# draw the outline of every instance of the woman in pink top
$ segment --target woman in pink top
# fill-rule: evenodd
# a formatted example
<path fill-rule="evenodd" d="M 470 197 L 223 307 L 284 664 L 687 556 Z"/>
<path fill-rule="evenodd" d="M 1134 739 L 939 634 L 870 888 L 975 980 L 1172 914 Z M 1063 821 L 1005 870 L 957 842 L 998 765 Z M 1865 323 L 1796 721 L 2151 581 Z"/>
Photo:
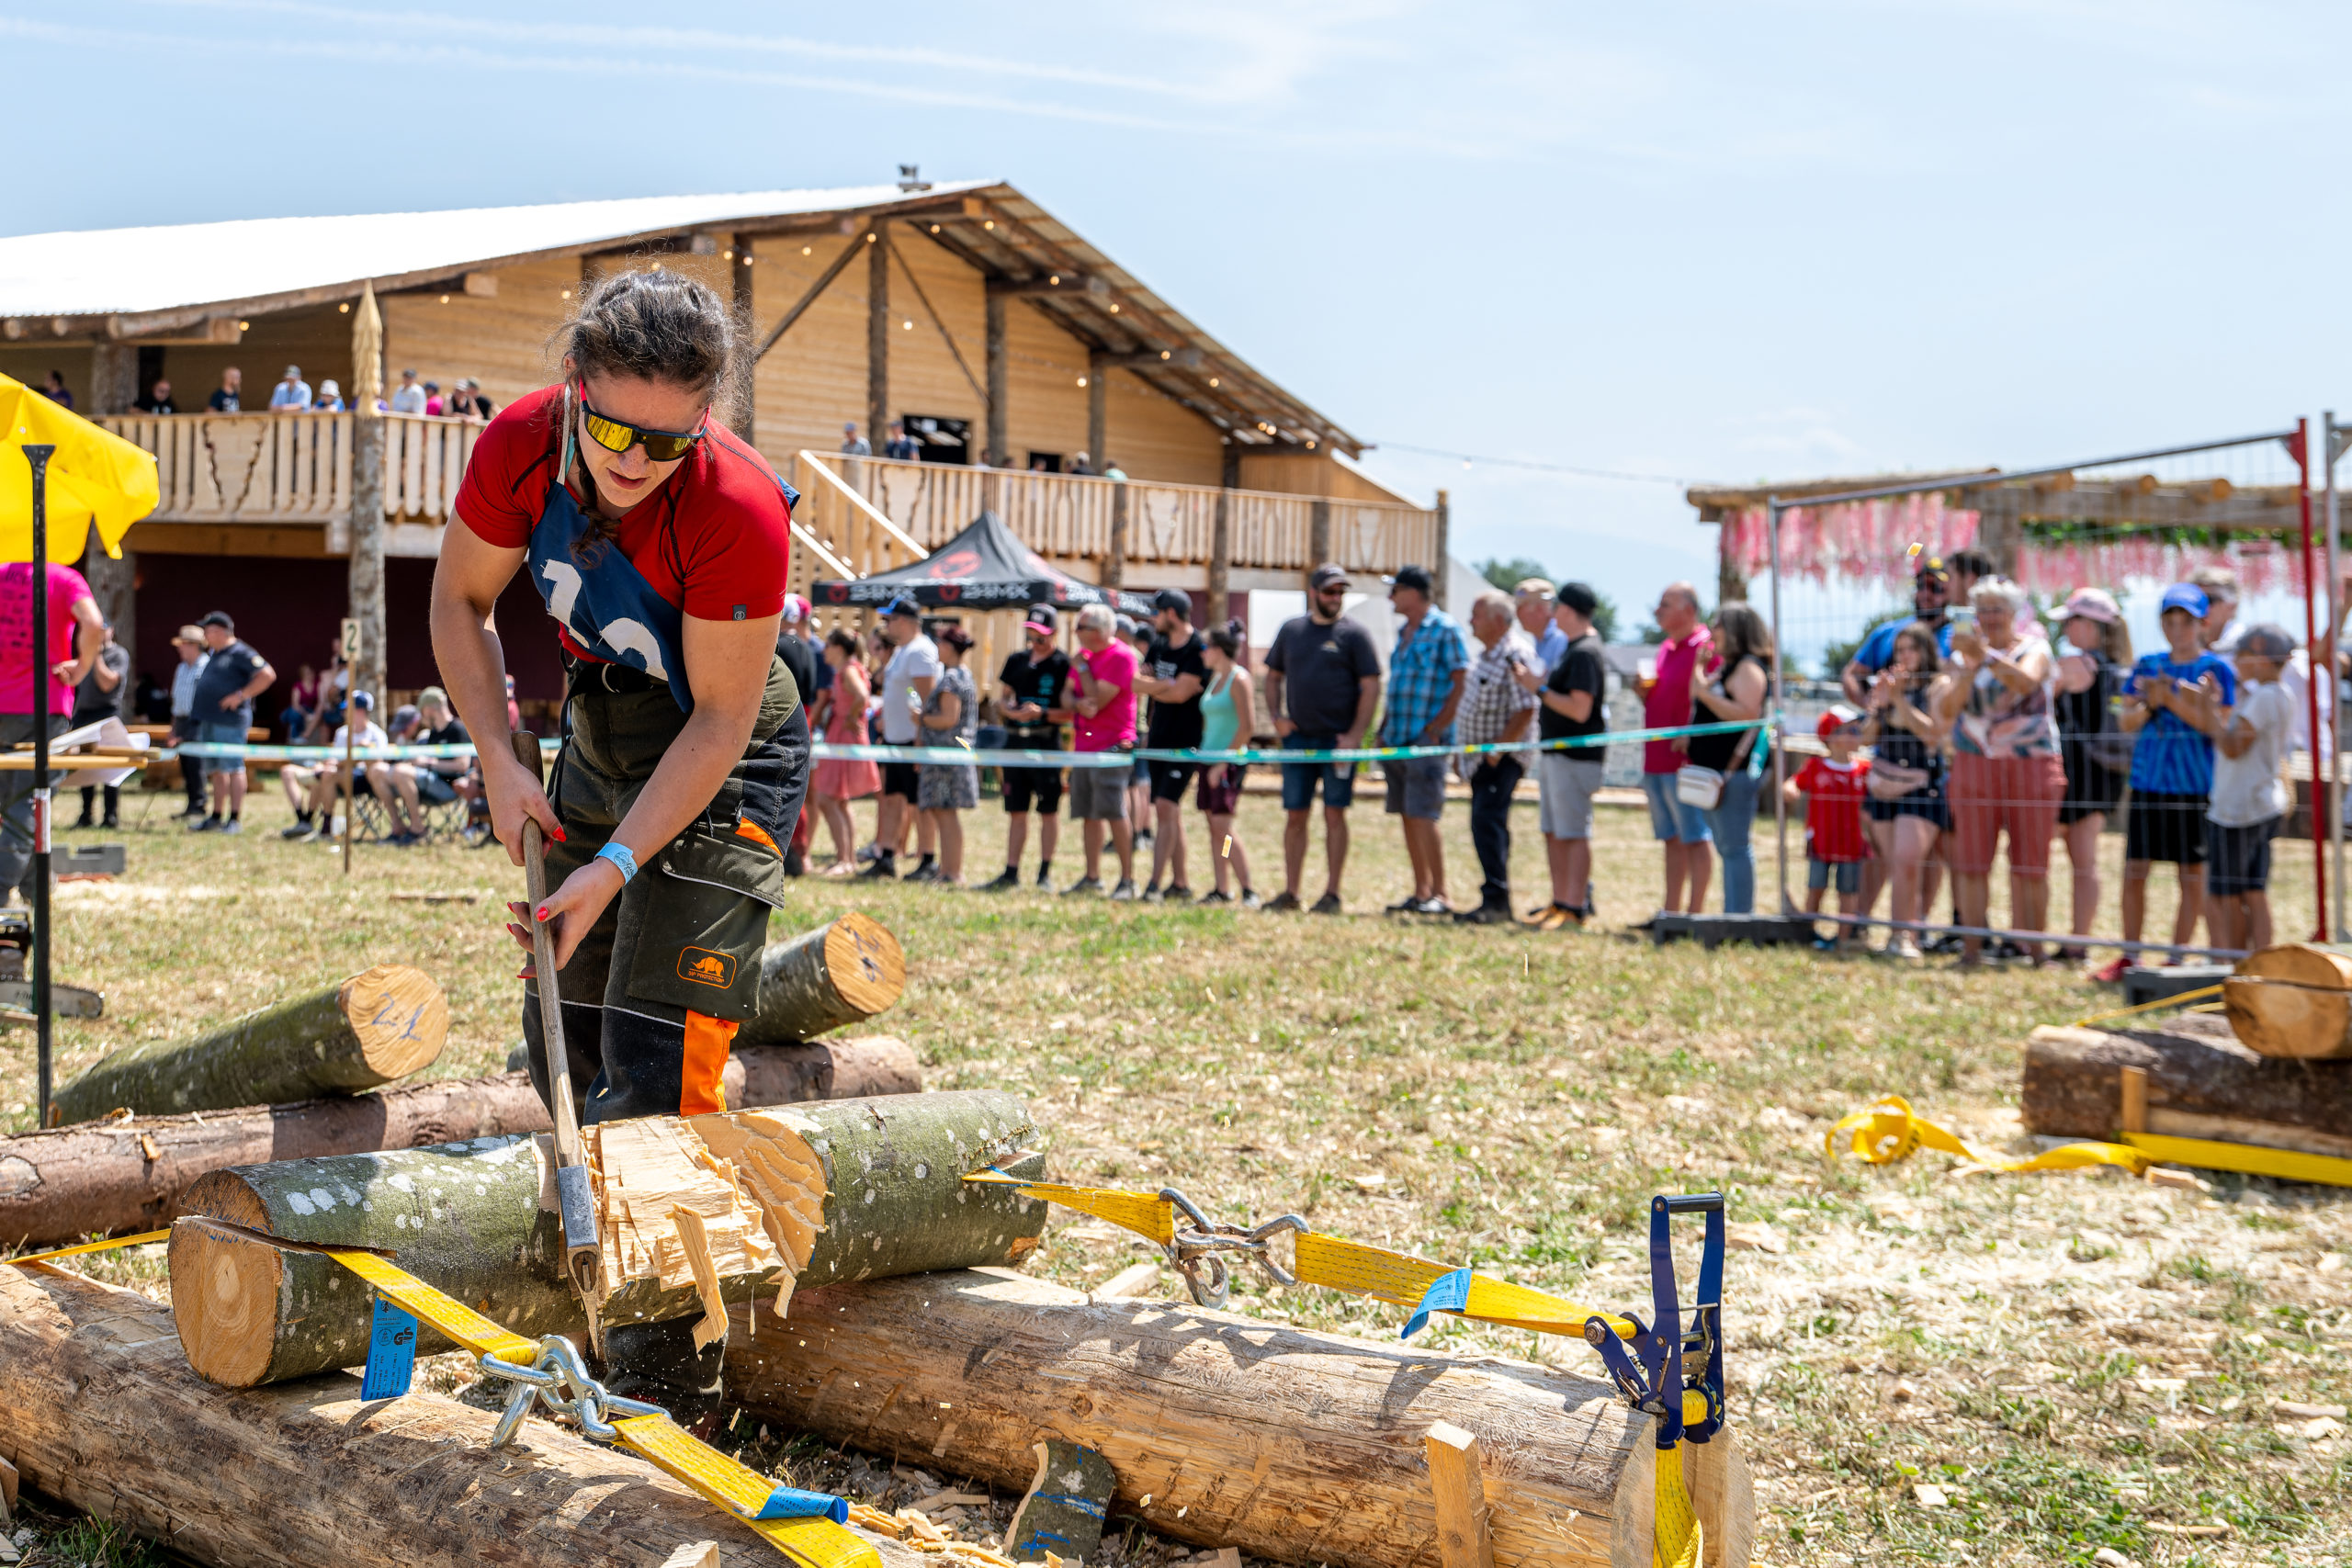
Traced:
<path fill-rule="evenodd" d="M 816 805 L 832 838 L 836 858 L 825 875 L 847 877 L 855 874 L 854 830 L 846 803 L 877 793 L 881 784 L 879 766 L 872 761 L 829 758 L 817 761 L 811 784 Z M 861 745 L 867 743 L 866 711 L 871 684 L 860 658 L 856 634 L 838 627 L 827 637 L 822 655 L 834 675 L 822 739 L 832 744 Z"/>

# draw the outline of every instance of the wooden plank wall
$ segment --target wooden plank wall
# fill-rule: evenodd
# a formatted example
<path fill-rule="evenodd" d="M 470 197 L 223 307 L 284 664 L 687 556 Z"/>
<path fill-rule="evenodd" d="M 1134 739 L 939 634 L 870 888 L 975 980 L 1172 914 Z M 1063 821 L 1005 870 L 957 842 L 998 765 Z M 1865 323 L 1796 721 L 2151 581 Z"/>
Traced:
<path fill-rule="evenodd" d="M 550 384 L 558 377 L 548 341 L 573 306 L 563 291 L 578 292 L 581 269 L 571 257 L 534 262 L 497 270 L 498 292 L 494 297 L 469 296 L 460 291 L 394 294 L 379 299 L 385 324 L 386 396 L 397 386 L 402 368 L 416 368 L 420 380 L 437 380 L 446 390 L 460 377 L 478 378 L 493 403 L 502 408 L 530 390 Z"/>
<path fill-rule="evenodd" d="M 1238 489 L 1331 498 L 1336 500 L 1423 505 L 1424 502 L 1398 493 L 1333 459 L 1328 453 L 1245 453 L 1239 459 Z"/>

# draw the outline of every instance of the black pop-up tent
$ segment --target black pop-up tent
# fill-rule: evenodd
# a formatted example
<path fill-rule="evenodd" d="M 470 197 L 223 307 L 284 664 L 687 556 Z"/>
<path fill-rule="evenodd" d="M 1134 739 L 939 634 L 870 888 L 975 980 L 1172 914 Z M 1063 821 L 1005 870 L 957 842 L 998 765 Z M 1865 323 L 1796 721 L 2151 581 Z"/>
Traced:
<path fill-rule="evenodd" d="M 1102 602 L 1123 613 L 1148 617 L 1152 608 L 1148 598 L 1085 582 L 1057 569 L 1016 538 L 993 511 L 983 511 L 971 525 L 921 561 L 861 579 L 820 581 L 812 584 L 810 594 L 815 604 L 875 609 L 903 594 L 927 608 L 963 608 L 978 611 L 1016 609 L 1040 604 L 1073 610 Z"/>

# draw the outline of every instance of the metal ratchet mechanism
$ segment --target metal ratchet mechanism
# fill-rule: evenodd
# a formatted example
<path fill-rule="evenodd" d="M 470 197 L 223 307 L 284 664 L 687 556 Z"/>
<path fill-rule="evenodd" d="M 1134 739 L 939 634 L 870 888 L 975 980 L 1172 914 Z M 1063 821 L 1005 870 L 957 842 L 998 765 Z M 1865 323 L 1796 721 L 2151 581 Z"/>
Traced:
<path fill-rule="evenodd" d="M 620 1435 L 612 1422 L 613 1416 L 667 1416 L 662 1406 L 609 1393 L 588 1371 L 575 1346 L 561 1334 L 541 1337 L 537 1359 L 527 1367 L 483 1354 L 478 1359 L 484 1375 L 508 1380 L 517 1385 L 492 1435 L 491 1446 L 498 1449 L 512 1441 L 535 1404 L 544 1404 L 550 1414 L 571 1415 L 586 1436 L 610 1443 Z"/>
<path fill-rule="evenodd" d="M 1725 1411 L 1721 1314 L 1725 1235 L 1724 1199 L 1720 1192 L 1656 1196 L 1651 1202 L 1650 1252 L 1655 1318 L 1651 1326 L 1632 1318 L 1637 1331 L 1630 1341 L 1622 1341 L 1597 1314 L 1586 1322 L 1585 1335 L 1630 1404 L 1657 1417 L 1656 1444 L 1663 1451 L 1684 1438 L 1703 1443 L 1722 1426 Z M 1697 1294 L 1687 1328 L 1683 1327 L 1669 1232 L 1672 1215 L 1702 1213 L 1707 1217 Z M 1692 1376 L 1685 1369 L 1693 1361 L 1701 1369 Z"/>
<path fill-rule="evenodd" d="M 1204 1308 L 1221 1309 L 1227 1302 L 1232 1279 L 1223 1254 L 1242 1253 L 1282 1286 L 1294 1286 L 1299 1280 L 1272 1258 L 1271 1238 L 1286 1232 L 1305 1233 L 1308 1228 L 1300 1215 L 1285 1213 L 1250 1229 L 1213 1221 L 1182 1190 L 1163 1187 L 1157 1195 L 1173 1205 L 1193 1223 L 1190 1228 L 1177 1227 L 1165 1249 L 1172 1266 L 1183 1276 L 1192 1298 Z"/>

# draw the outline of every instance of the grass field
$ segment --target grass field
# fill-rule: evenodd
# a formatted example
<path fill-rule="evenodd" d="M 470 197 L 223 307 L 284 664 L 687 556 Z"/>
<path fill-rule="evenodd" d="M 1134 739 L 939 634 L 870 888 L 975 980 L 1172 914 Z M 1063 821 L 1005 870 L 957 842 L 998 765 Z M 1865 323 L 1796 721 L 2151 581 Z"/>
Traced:
<path fill-rule="evenodd" d="M 1725 1292 L 1733 1409 L 1758 1476 L 1763 1562 L 2088 1563 L 2105 1547 L 2146 1564 L 2345 1562 L 2352 1545 L 2342 1423 L 2280 1415 L 2278 1401 L 2344 1404 L 2352 1382 L 2352 1206 L 2325 1190 L 2216 1177 L 2208 1193 L 2163 1191 L 2110 1173 L 1956 1177 L 1940 1155 L 1883 1169 L 1822 1160 L 1827 1123 L 1886 1090 L 1975 1136 L 2014 1141 L 2018 1045 L 2030 1028 L 2118 1005 L 2071 969 L 1958 971 L 1780 950 L 1654 948 L 1607 931 L 1556 936 L 1353 915 L 1332 919 L 810 879 L 798 883 L 778 934 L 858 907 L 896 931 L 910 957 L 907 997 L 881 1023 L 914 1043 L 933 1088 L 1001 1086 L 1031 1100 L 1062 1179 L 1185 1190 L 1220 1218 L 1301 1212 L 1316 1225 L 1601 1303 L 1645 1307 L 1645 1205 L 1653 1192 L 1723 1187 L 1755 1247 L 1734 1253 Z M 59 977 L 106 991 L 108 1019 L 59 1028 L 62 1075 L 128 1040 L 176 1033 L 387 959 L 437 976 L 452 997 L 453 1037 L 435 1075 L 494 1070 L 518 1034 L 515 957 L 497 927 L 520 879 L 497 851 L 360 849 L 347 881 L 333 852 L 277 842 L 283 807 L 263 803 L 243 839 L 190 838 L 164 820 L 167 798 L 129 842 L 130 877 L 61 889 Z M 1607 928 L 1645 916 L 1657 901 L 1657 857 L 1639 813 L 1606 811 L 1599 827 L 1597 894 Z M 1309 1326 L 1393 1335 L 1402 1312 L 1244 1276 L 1238 1309 Z M 1124 1235 L 1057 1213 L 1036 1268 L 1074 1284 L 1100 1280 L 1138 1256 Z M 1394 825 L 1360 806 L 1349 906 L 1371 912 L 1406 890 Z M 1442 1320 L 1428 1342 L 1542 1359 L 1598 1376 L 1583 1346 Z M 1253 795 L 1241 817 L 1261 890 L 1279 886 L 1278 810 Z M 28 1125 L 33 1049 L 22 1030 L 0 1042 L 8 1115 Z M 2309 922 L 2308 850 L 2281 850 L 2281 932 Z M 999 868 L 1002 818 L 992 800 L 970 817 L 972 880 Z M 1464 809 L 1451 806 L 1445 828 L 1456 901 L 1475 895 Z M 1539 892 L 1532 807 L 1518 812 L 1521 905 Z M 153 1262 L 130 1257 L 100 1267 L 158 1290 Z M 392 900 L 393 891 L 477 894 L 473 905 Z M 1077 874 L 1074 841 L 1057 858 L 1057 881 Z"/>

